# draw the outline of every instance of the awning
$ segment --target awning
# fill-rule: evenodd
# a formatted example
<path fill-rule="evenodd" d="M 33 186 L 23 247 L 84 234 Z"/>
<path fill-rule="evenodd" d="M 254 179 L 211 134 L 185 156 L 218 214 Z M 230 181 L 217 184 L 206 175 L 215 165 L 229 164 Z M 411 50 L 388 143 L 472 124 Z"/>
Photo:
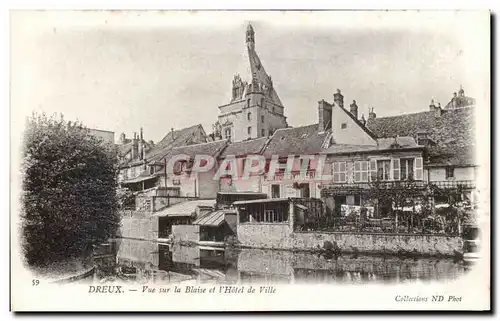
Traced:
<path fill-rule="evenodd" d="M 225 212 L 223 211 L 216 211 L 208 214 L 199 218 L 195 221 L 192 223 L 195 225 L 210 226 L 217 227 L 221 225 L 224 221 L 225 217 Z"/>
<path fill-rule="evenodd" d="M 121 182 L 121 184 L 126 184 L 137 183 L 142 182 L 147 180 L 156 178 L 157 177 L 153 175 L 149 175 L 145 176 L 141 175 L 137 177 L 132 179 Z"/>
<path fill-rule="evenodd" d="M 188 201 L 172 205 L 161 211 L 154 213 L 153 216 L 162 217 L 167 217 L 165 216 L 174 217 L 178 217 L 187 216 L 189 217 L 195 214 L 198 206 L 209 206 L 213 207 L 215 204 L 215 200 L 196 200 L 194 201 Z"/>
<path fill-rule="evenodd" d="M 308 210 L 309 209 L 305 206 L 300 204 L 296 204 L 294 205 L 300 209 L 304 210 Z"/>
<path fill-rule="evenodd" d="M 255 200 L 237 201 L 232 204 L 235 205 L 240 205 L 251 204 L 264 203 L 283 202 L 287 202 L 291 200 L 288 198 L 271 198 L 269 199 L 259 199 Z"/>

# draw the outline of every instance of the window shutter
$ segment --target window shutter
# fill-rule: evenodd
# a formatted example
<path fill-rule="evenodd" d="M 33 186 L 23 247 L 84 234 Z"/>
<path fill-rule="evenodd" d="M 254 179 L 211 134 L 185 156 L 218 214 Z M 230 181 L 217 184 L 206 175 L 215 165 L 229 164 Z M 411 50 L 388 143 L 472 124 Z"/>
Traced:
<path fill-rule="evenodd" d="M 370 173 L 371 171 L 370 180 L 372 181 L 376 181 L 377 179 L 377 161 L 375 160 L 370 160 Z"/>
<path fill-rule="evenodd" d="M 393 180 L 400 180 L 400 159 L 394 159 L 392 160 L 393 170 Z"/>
<path fill-rule="evenodd" d="M 423 180 L 423 161 L 422 157 L 416 157 L 415 159 L 414 166 L 415 180 Z"/>
<path fill-rule="evenodd" d="M 347 163 L 347 175 L 346 180 L 348 183 L 352 183 L 353 179 L 353 163 L 349 162 L 351 163 Z"/>

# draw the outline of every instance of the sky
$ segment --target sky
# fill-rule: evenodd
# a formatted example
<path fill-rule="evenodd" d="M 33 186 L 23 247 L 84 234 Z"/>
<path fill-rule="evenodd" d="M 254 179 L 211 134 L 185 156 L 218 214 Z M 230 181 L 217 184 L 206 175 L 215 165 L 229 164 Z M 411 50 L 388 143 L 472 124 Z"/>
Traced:
<path fill-rule="evenodd" d="M 11 16 L 11 123 L 22 125 L 25 117 L 33 112 L 61 113 L 69 120 L 81 120 L 87 127 L 114 131 L 116 140 L 123 131 L 129 138 L 143 126 L 145 139 L 157 142 L 173 128 L 177 129 L 201 123 L 208 134 L 217 118 L 218 106 L 228 103 L 233 76 L 238 69 L 245 46 L 245 30 L 249 22 L 254 26 L 256 50 L 266 70 L 272 77 L 275 88 L 284 106 L 289 125 L 294 126 L 316 123 L 318 101 L 324 99 L 331 102 L 336 89 L 342 90 L 346 107 L 356 99 L 360 114 L 367 116 L 369 107 L 373 107 L 378 117 L 423 111 L 427 110 L 431 99 L 439 101 L 443 107 L 462 84 L 466 95 L 480 99 L 486 97 L 489 86 L 484 55 L 489 36 L 483 38 L 474 28 L 478 15 L 461 13 L 383 12 L 149 12 L 46 12 L 17 12 Z"/>

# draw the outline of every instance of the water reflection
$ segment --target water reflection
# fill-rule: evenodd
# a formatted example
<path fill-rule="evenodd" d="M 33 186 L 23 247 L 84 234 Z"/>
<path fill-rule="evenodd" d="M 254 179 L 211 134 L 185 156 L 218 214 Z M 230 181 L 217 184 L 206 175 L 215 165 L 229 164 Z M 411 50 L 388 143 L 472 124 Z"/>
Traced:
<path fill-rule="evenodd" d="M 212 282 L 229 284 L 244 283 L 263 283 L 267 284 L 286 283 L 357 283 L 378 282 L 389 283 L 396 282 L 444 280 L 455 279 L 465 273 L 468 268 L 463 262 L 450 259 L 428 258 L 407 258 L 353 255 L 319 255 L 310 253 L 254 249 L 221 249 L 206 247 L 194 247 L 160 244 L 152 242 L 128 239 L 118 239 L 104 245 L 94 253 L 94 259 L 97 267 L 94 281 L 99 283 L 119 281 L 145 283 L 175 283 L 191 280 L 201 283 Z"/>

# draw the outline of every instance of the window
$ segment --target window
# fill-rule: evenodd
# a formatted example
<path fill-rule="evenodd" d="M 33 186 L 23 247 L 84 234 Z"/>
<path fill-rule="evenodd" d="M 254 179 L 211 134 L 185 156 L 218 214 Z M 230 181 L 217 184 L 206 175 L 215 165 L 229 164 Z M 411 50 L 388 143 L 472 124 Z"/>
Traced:
<path fill-rule="evenodd" d="M 369 162 L 367 161 L 358 161 L 354 162 L 354 182 L 366 182 L 368 181 L 369 173 Z"/>
<path fill-rule="evenodd" d="M 247 115 L 247 120 L 250 121 L 251 121 L 251 115 L 250 111 Z"/>
<path fill-rule="evenodd" d="M 225 135 L 226 139 L 231 140 L 231 130 L 232 129 L 228 128 L 226 129 L 225 130 Z"/>
<path fill-rule="evenodd" d="M 446 174 L 446 179 L 453 179 L 454 177 L 454 168 L 452 167 L 447 167 L 445 168 Z"/>
<path fill-rule="evenodd" d="M 378 180 L 385 181 L 390 180 L 390 175 L 391 161 L 389 160 L 378 160 L 377 163 L 377 176 Z"/>
<path fill-rule="evenodd" d="M 261 98 L 261 106 L 264 107 L 264 98 Z"/>
<path fill-rule="evenodd" d="M 275 107 L 273 106 L 272 108 L 272 112 L 275 113 Z"/>
<path fill-rule="evenodd" d="M 250 107 L 250 99 L 247 99 L 247 108 Z"/>
<path fill-rule="evenodd" d="M 341 125 L 341 129 L 346 129 L 347 127 L 347 123 L 342 123 Z"/>
<path fill-rule="evenodd" d="M 251 129 L 250 125 L 247 129 L 248 136 L 249 135 L 251 135 Z"/>
<path fill-rule="evenodd" d="M 305 198 L 309 198 L 310 196 L 310 187 L 308 183 L 302 183 L 304 184 L 299 184 L 300 196 L 300 197 Z"/>
<path fill-rule="evenodd" d="M 414 178 L 414 160 L 413 158 L 409 158 L 407 159 L 401 159 L 400 162 L 400 166 L 401 180 L 413 180 Z"/>
<path fill-rule="evenodd" d="M 150 166 L 149 170 L 150 169 L 149 173 L 150 171 L 150 175 L 154 174 L 155 170 L 155 166 Z"/>
<path fill-rule="evenodd" d="M 280 196 L 280 185 L 274 184 L 275 185 L 271 185 L 271 198 L 279 198 Z"/>
<path fill-rule="evenodd" d="M 136 177 L 136 169 L 137 168 L 133 167 L 131 169 L 131 177 L 134 177 L 132 178 Z"/>
<path fill-rule="evenodd" d="M 375 160 L 370 160 L 370 180 L 372 181 L 376 181 L 377 179 L 377 161 Z"/>
<path fill-rule="evenodd" d="M 261 115 L 261 122 L 264 123 L 265 117 L 264 119 L 264 115 Z"/>
<path fill-rule="evenodd" d="M 333 163 L 333 181 L 336 182 L 346 182 L 346 162 L 337 162 Z"/>
<path fill-rule="evenodd" d="M 261 136 L 265 136 L 265 129 L 261 129 Z"/>

